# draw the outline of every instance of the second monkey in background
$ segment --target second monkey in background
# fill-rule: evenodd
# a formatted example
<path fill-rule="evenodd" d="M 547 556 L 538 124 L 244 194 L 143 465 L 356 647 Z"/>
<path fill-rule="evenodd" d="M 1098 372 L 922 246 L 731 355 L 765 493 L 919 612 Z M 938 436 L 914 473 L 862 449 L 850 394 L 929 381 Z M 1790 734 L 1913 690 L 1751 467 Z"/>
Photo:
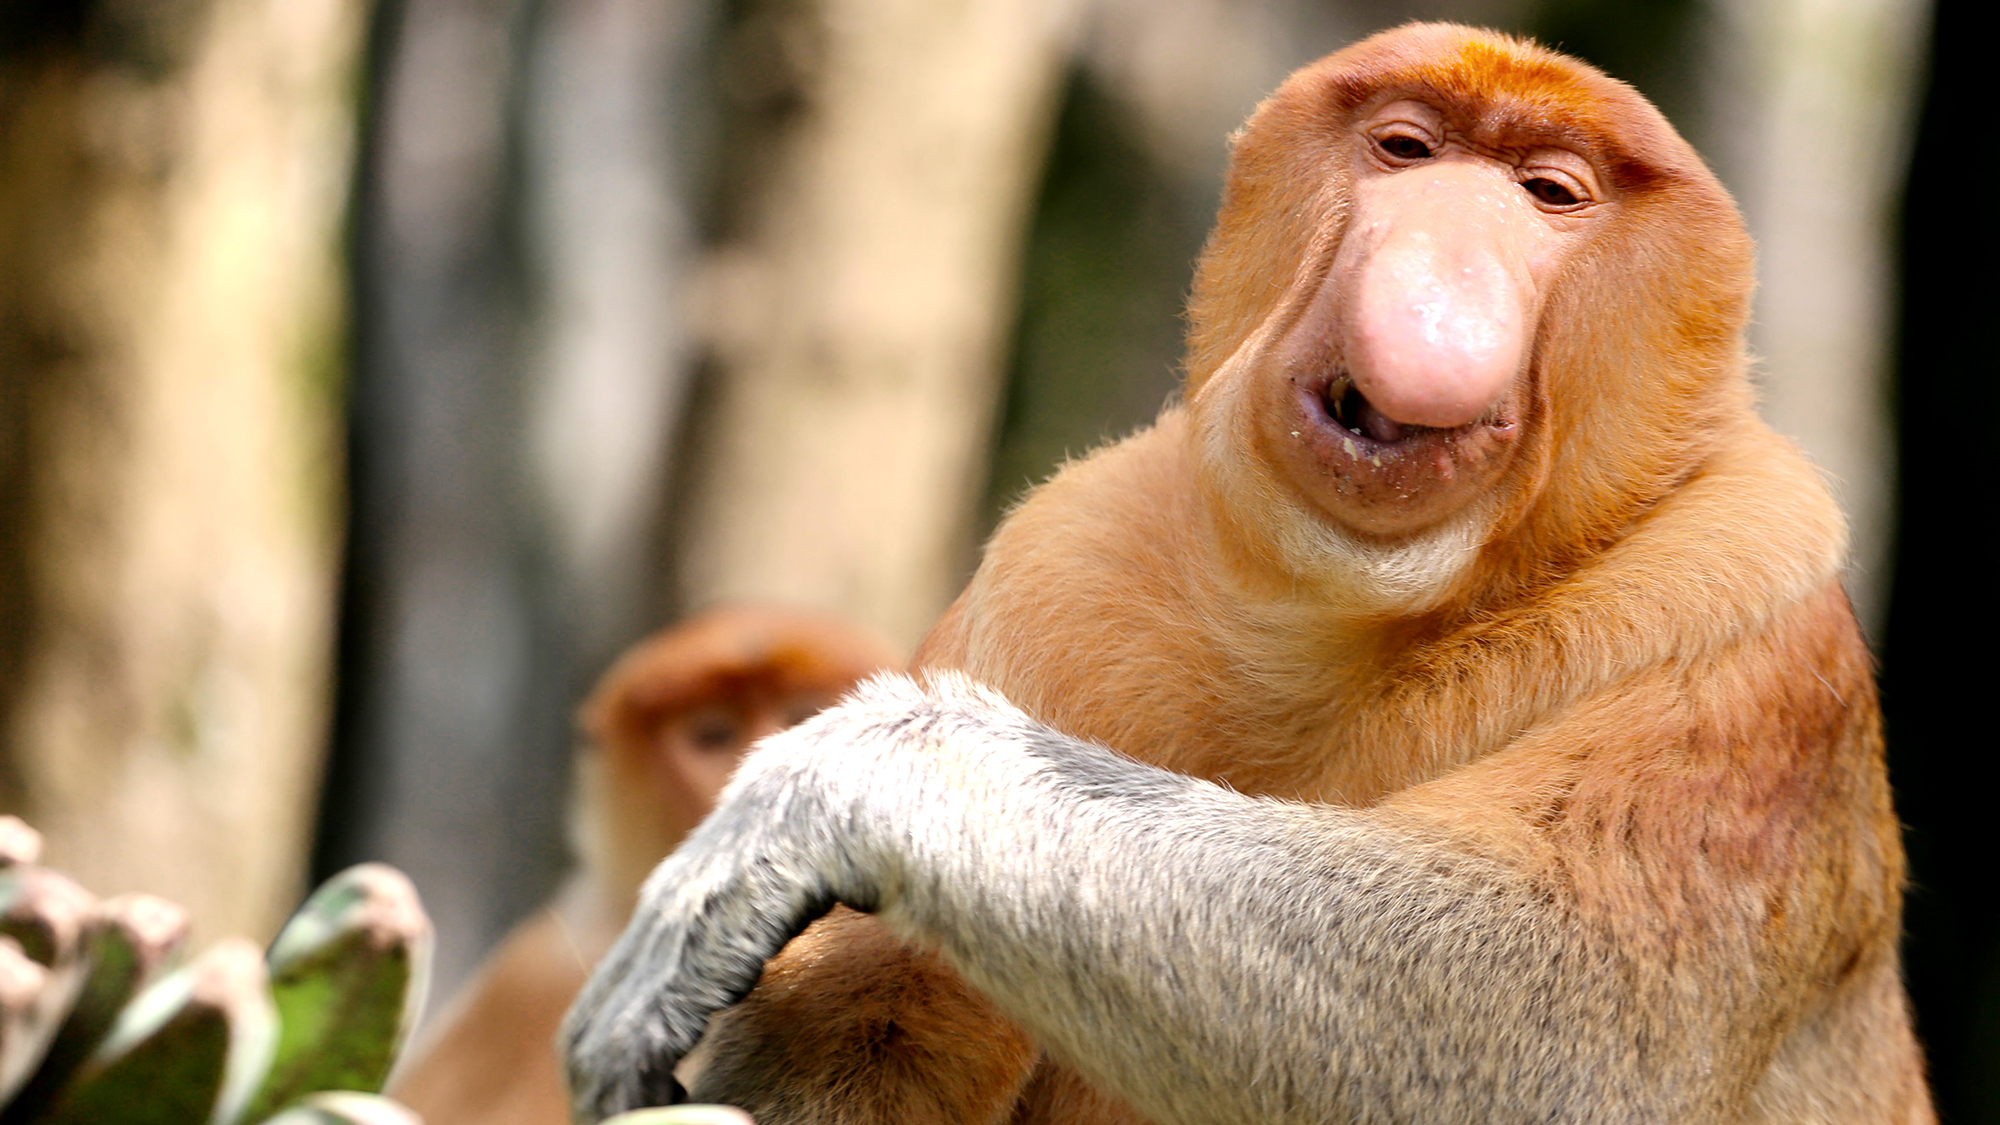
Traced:
<path fill-rule="evenodd" d="M 566 1125 L 570 1115 L 554 1042 L 560 1020 L 593 966 L 625 926 L 644 876 L 705 816 L 747 747 L 758 738 L 795 724 L 829 704 L 868 673 L 902 663 L 888 643 L 830 615 L 767 607 L 737 606 L 712 610 L 644 640 L 626 652 L 603 677 L 579 713 L 588 746 L 579 759 L 572 828 L 580 866 L 554 901 L 511 933 L 433 1028 L 392 1091 L 431 1125 Z"/>

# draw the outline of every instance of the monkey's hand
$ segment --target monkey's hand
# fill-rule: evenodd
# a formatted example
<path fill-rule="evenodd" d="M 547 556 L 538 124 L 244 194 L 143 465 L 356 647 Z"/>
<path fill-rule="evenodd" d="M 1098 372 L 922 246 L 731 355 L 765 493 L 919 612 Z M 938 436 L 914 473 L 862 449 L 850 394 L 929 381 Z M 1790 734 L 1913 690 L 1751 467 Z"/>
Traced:
<path fill-rule="evenodd" d="M 936 950 L 965 981 L 1050 1046 L 1106 1042 L 1138 1047 L 1123 1064 L 1140 1089 L 1154 1090 L 1153 1074 L 1190 1071 L 1175 1036 L 1132 1034 L 1132 1028 L 1213 1024 L 1201 1000 L 1184 994 L 1226 950 L 1249 950 L 1230 888 L 1283 887 L 1300 856 L 1273 843 L 1305 810 L 1246 798 L 1067 737 L 1035 722 L 996 694 L 946 672 L 921 685 L 903 676 L 882 675 L 807 723 L 763 741 L 743 763 L 712 814 L 647 880 L 632 922 L 571 1009 L 563 1031 L 577 1121 L 684 1098 L 674 1067 L 709 1030 L 710 1017 L 750 995 L 767 960 L 837 902 L 875 914 L 893 935 Z M 703 1097 L 755 1098 L 779 1120 L 984 1121 L 955 1102 L 898 1097 L 899 1067 L 883 1068 L 864 1044 L 831 1076 L 768 1042 L 768 1035 L 840 1035 L 841 1023 L 806 1003 L 794 1027 L 761 1027 L 746 1041 L 737 1024 L 717 1025 L 724 1041 L 761 1057 L 713 1059 L 732 1078 Z M 1204 1085 L 1233 1103 L 1241 1098 L 1243 1066 L 1205 1046 L 1193 1049 Z M 980 1060 L 954 1057 L 949 1035 L 937 1054 L 914 1060 L 964 1077 Z M 1250 834 L 1222 863 L 1201 863 L 1222 839 Z M 1304 947 L 1303 937 L 1276 923 L 1264 929 L 1279 946 Z M 925 1023 L 902 1011 L 892 1017 L 899 1044 Z M 883 958 L 894 996 L 911 995 L 893 958 Z M 1269 1113 L 1208 1112 L 1209 1119 L 1270 1118 Z M 1157 931 L 1168 944 L 1128 940 Z M 1273 869 L 1244 883 L 1246 870 Z"/>
<path fill-rule="evenodd" d="M 876 901 L 870 882 L 858 877 L 844 844 L 826 831 L 840 816 L 838 791 L 820 782 L 824 721 L 772 736 L 740 768 L 712 815 L 647 879 L 631 924 L 596 971 L 564 1022 L 574 1118 L 584 1123 L 643 1106 L 676 1104 L 686 1097 L 673 1069 L 701 1038 L 710 1016 L 750 994 L 766 961 L 839 900 L 866 910 Z"/>
<path fill-rule="evenodd" d="M 927 692 L 905 677 L 881 676 L 836 708 L 761 742 L 739 769 L 711 816 L 647 879 L 633 921 L 574 1005 L 564 1027 L 575 1116 L 585 1122 L 638 1106 L 675 1103 L 685 1096 L 673 1069 L 703 1035 L 711 1015 L 750 994 L 766 961 L 838 902 L 863 911 L 879 911 L 894 902 L 903 877 L 914 808 L 944 814 L 922 818 L 948 849 L 957 839 L 935 767 L 945 745 L 986 744 L 1039 729 L 997 696 L 957 680 L 947 698 Z"/>

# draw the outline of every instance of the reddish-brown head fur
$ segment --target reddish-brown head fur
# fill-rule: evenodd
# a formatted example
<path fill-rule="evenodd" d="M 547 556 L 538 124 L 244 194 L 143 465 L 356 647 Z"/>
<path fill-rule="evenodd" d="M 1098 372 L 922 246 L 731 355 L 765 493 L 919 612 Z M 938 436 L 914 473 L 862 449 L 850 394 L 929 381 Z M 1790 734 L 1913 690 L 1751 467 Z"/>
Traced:
<path fill-rule="evenodd" d="M 579 712 L 579 725 L 596 745 L 638 748 L 648 747 L 662 720 L 701 703 L 741 698 L 754 691 L 771 694 L 819 693 L 831 699 L 867 674 L 898 663 L 888 643 L 841 619 L 800 610 L 741 605 L 716 608 L 642 641 L 624 654 L 599 682 Z"/>
<path fill-rule="evenodd" d="M 888 643 L 835 616 L 796 609 L 739 605 L 714 609 L 653 635 L 628 650 L 600 680 L 577 717 L 591 745 L 579 764 L 579 791 L 572 823 L 583 862 L 562 896 L 518 927 L 476 977 L 435 1036 L 398 1079 L 395 1095 L 438 1125 L 551 1125 L 569 1120 L 567 1092 L 551 1044 L 592 963 L 615 941 L 645 876 L 705 814 L 748 742 L 829 703 L 864 676 L 900 663 Z"/>

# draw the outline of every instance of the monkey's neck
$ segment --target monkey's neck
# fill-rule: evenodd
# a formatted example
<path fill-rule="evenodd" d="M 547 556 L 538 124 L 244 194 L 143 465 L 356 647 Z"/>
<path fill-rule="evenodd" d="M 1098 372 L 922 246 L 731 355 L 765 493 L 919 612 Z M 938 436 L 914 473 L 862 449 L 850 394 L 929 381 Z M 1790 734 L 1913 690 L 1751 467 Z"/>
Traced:
<path fill-rule="evenodd" d="M 939 663 L 957 665 L 1055 726 L 1184 772 L 1223 781 L 1246 792 L 1367 802 L 1383 791 L 1376 780 L 1344 778 L 1298 784 L 1301 759 L 1326 760 L 1329 741 L 1338 739 L 1337 701 L 1353 697 L 1383 634 L 1354 620 L 1339 625 L 1320 602 L 1239 588 L 1214 555 L 1216 538 L 1185 450 L 1185 416 L 1170 410 L 1158 425 L 1067 469 L 1037 491 L 1003 524 L 948 626 L 957 636 L 934 647 Z"/>
<path fill-rule="evenodd" d="M 1518 611 L 1363 618 L 1314 596 L 1311 584 L 1244 583 L 1215 555 L 1217 539 L 1187 451 L 1184 415 L 1170 410 L 1158 425 L 1069 468 L 1031 496 L 997 533 L 958 610 L 940 662 L 959 666 L 1058 728 L 1248 792 L 1364 805 L 1498 749 L 1542 715 L 1687 651 L 1713 651 L 1835 580 L 1844 540 L 1839 515 L 1803 457 L 1760 427 L 1744 429 L 1667 502 Z M 1591 659 L 1579 664 L 1573 638 L 1589 638 Z"/>

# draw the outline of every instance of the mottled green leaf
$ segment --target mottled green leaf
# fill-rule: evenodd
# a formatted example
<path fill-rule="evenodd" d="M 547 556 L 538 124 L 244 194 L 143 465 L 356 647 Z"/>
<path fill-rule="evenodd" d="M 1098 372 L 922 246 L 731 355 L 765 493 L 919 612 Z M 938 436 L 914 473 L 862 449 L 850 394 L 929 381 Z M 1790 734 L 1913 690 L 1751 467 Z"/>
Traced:
<path fill-rule="evenodd" d="M 231 938 L 216 945 L 192 963 L 145 989 L 120 1015 L 110 1034 L 35 1125 L 230 1125 L 266 1072 L 277 1037 L 277 1021 L 268 990 L 263 960 L 252 943 Z"/>
<path fill-rule="evenodd" d="M 29 865 L 17 865 L 0 869 L 0 937 L 14 954 L 45 970 L 30 996 L 15 997 L 0 1029 L 0 1107 L 6 1106 L 14 1092 L 28 1084 L 77 995 L 87 962 L 84 951 L 98 906 L 92 896 L 72 881 L 55 872 Z M 21 993 L 26 971 L 17 963 L 10 971 L 10 991 Z M 0 1121 L 13 1121 L 18 1115 L 0 1114 Z"/>
<path fill-rule="evenodd" d="M 36 1025 L 36 1014 L 50 971 L 27 956 L 13 938 L 0 935 L 0 1101 L 4 1101 L 11 1090 L 24 1076 L 40 1049 L 42 1038 Z"/>
<path fill-rule="evenodd" d="M 641 1109 L 616 1116 L 605 1121 L 601 1125 L 752 1125 L 752 1119 L 741 1110 L 730 1107 L 711 1105 L 684 1105 L 672 1107 Z"/>
<path fill-rule="evenodd" d="M 431 943 L 431 928 L 407 879 L 392 868 L 366 863 L 339 874 L 314 893 L 285 926 L 268 953 L 273 993 L 283 1030 L 267 1082 L 254 1099 L 246 1119 L 259 1120 L 317 1090 L 380 1090 L 417 1017 L 427 985 Z"/>
<path fill-rule="evenodd" d="M 35 863 L 39 857 L 41 848 L 41 839 L 38 833 L 15 816 L 0 816 L 0 868 Z"/>
<path fill-rule="evenodd" d="M 29 865 L 18 865 L 0 869 L 0 935 L 14 938 L 28 957 L 49 968 L 74 958 L 97 906 L 95 897 L 61 873 Z"/>
<path fill-rule="evenodd" d="M 186 912 L 178 906 L 149 895 L 130 894 L 101 902 L 82 942 L 84 974 L 74 1000 L 32 1078 L 0 1112 L 0 1125 L 31 1125 L 98 1048 L 124 1008 L 176 960 L 189 930 Z"/>
<path fill-rule="evenodd" d="M 379 1096 L 354 1092 L 340 1091 L 317 1094 L 273 1117 L 267 1119 L 258 1125 L 422 1125 L 420 1118 L 410 1110 L 393 1101 Z"/>

